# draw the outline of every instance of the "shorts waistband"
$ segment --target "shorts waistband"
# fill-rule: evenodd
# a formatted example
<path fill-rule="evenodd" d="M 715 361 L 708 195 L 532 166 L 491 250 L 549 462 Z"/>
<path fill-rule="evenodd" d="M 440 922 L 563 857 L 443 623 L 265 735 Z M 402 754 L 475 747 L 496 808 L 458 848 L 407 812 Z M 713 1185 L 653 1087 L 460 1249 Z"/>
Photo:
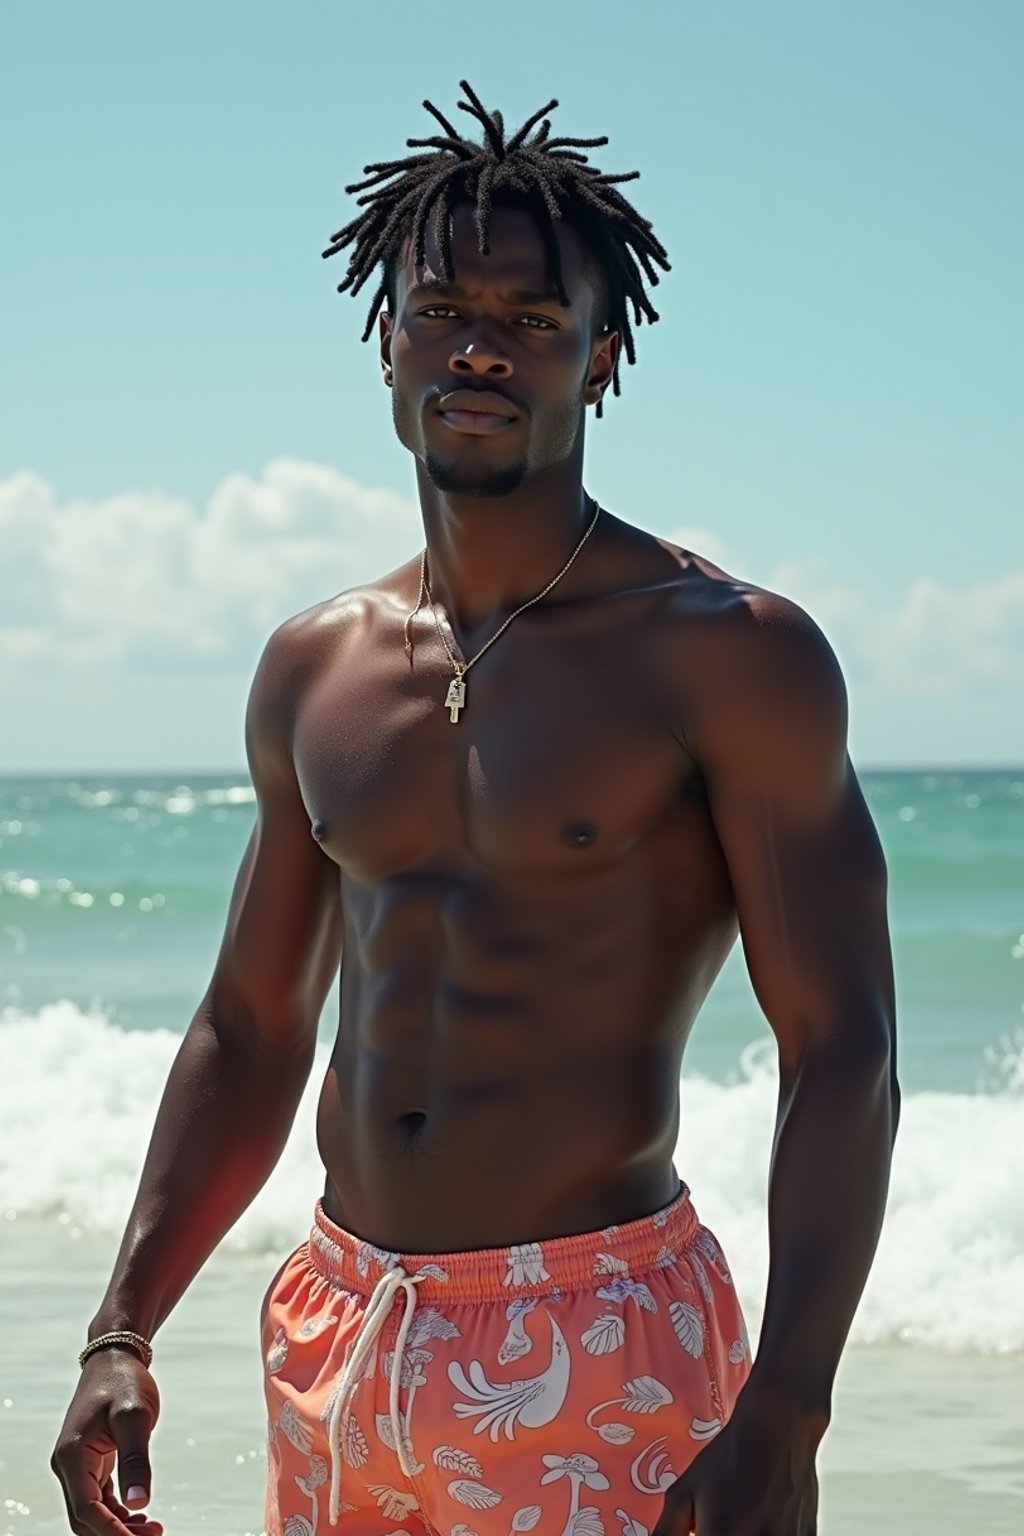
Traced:
<path fill-rule="evenodd" d="M 384 1273 L 397 1267 L 416 1279 L 419 1300 L 480 1303 L 574 1291 L 621 1280 L 648 1269 L 671 1266 L 694 1237 L 699 1224 L 685 1183 L 673 1201 L 653 1214 L 593 1232 L 500 1247 L 439 1254 L 407 1254 L 383 1250 L 346 1232 L 326 1215 L 318 1199 L 307 1248 L 312 1267 L 331 1284 L 358 1295 L 370 1296 Z"/>

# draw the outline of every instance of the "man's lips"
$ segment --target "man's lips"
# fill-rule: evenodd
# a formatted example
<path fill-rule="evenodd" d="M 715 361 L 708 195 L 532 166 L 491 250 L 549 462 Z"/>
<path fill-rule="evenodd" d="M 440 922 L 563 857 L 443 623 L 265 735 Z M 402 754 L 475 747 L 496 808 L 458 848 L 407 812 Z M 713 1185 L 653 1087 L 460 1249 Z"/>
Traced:
<path fill-rule="evenodd" d="M 499 432 L 508 428 L 517 417 L 518 412 L 504 396 L 495 391 L 457 390 L 443 396 L 438 404 L 438 411 L 442 421 L 453 430 L 474 435 L 480 435 Z"/>
<path fill-rule="evenodd" d="M 504 430 L 512 425 L 512 419 L 495 413 L 461 410 L 449 410 L 440 412 L 441 419 L 446 425 L 460 432 L 472 434 L 488 434 Z"/>

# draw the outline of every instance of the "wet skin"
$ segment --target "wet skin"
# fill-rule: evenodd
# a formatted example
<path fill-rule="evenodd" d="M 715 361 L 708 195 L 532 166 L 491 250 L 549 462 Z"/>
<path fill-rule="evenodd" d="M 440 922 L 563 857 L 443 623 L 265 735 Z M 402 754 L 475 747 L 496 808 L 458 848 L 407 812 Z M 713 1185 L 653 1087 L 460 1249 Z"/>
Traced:
<path fill-rule="evenodd" d="M 699 771 L 682 746 L 665 659 L 688 606 L 697 608 L 716 584 L 695 566 L 605 514 L 604 530 L 584 571 L 598 591 L 583 588 L 521 615 L 467 677 L 467 708 L 455 726 L 442 706 L 451 670 L 427 615 L 418 620 L 412 668 L 404 656 L 402 625 L 417 596 L 419 568 L 320 614 L 310 685 L 298 703 L 293 740 L 297 778 L 322 853 L 335 864 L 344 922 L 340 1031 L 318 1110 L 319 1147 L 329 1174 L 324 1207 L 341 1224 L 388 1248 L 422 1252 L 488 1246 L 598 1228 L 664 1205 L 679 1188 L 673 1169 L 680 1058 L 689 1029 L 737 934 L 734 900 Z"/>
<path fill-rule="evenodd" d="M 467 676 L 468 704 L 456 726 L 442 704 L 452 671 L 427 607 L 415 618 L 412 662 L 404 654 L 403 625 L 419 594 L 419 560 L 296 617 L 271 640 L 254 687 L 251 733 L 276 731 L 286 744 L 277 783 L 252 766 L 261 806 L 246 903 L 234 920 L 252 980 L 265 977 L 264 1010 L 286 982 L 320 1004 L 341 958 L 339 1030 L 317 1113 L 328 1215 L 381 1247 L 408 1252 L 459 1250 L 592 1230 L 655 1210 L 675 1195 L 679 1065 L 692 1024 L 739 931 L 738 889 L 744 898 L 748 965 L 785 1056 L 796 1059 L 810 996 L 828 1010 L 852 973 L 864 991 L 890 988 L 879 846 L 845 750 L 845 695 L 828 643 L 799 608 L 605 512 L 579 558 L 548 599 L 519 616 Z M 381 323 L 381 359 L 399 437 L 414 454 L 438 615 L 463 656 L 473 656 L 508 614 L 558 572 L 589 522 L 592 504 L 581 489 L 582 412 L 606 387 L 618 342 L 595 322 L 600 300 L 574 231 L 559 231 L 572 307 L 511 301 L 512 290 L 551 288 L 543 244 L 528 214 L 496 209 L 492 256 L 479 254 L 469 209 L 458 210 L 453 233 L 458 292 L 438 294 L 435 251 L 419 281 L 408 259 L 399 275 L 395 316 Z M 471 432 L 441 409 L 448 390 L 499 391 L 511 418 Z"/>

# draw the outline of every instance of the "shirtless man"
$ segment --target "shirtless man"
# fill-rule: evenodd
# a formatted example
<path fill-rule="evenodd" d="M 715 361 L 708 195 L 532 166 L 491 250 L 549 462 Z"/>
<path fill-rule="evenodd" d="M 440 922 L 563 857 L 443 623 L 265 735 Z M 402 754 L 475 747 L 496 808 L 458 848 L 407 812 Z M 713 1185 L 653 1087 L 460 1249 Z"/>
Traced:
<path fill-rule="evenodd" d="M 170 1073 L 129 1223 L 53 1459 L 75 1533 L 151 1536 L 149 1438 L 159 1410 L 148 1342 L 278 1161 L 313 1061 L 319 1015 L 341 964 L 340 1027 L 320 1099 L 317 1133 L 327 1179 L 308 1236 L 270 1282 L 261 1317 L 269 1421 L 268 1536 L 311 1536 L 336 1524 L 354 1536 L 498 1536 L 535 1529 L 542 1536 L 811 1536 L 817 1527 L 816 1450 L 829 1420 L 833 1378 L 880 1231 L 898 1109 L 884 858 L 848 754 L 844 680 L 825 637 L 801 608 L 603 510 L 582 488 L 584 419 L 634 352 L 627 311 L 656 320 L 642 284 L 668 262 L 647 223 L 539 113 L 512 139 L 462 82 L 485 139 L 470 143 L 429 104 L 443 131 L 407 161 L 371 168 L 364 211 L 325 254 L 355 243 L 345 284 L 354 290 L 384 267 L 371 315 L 400 442 L 415 456 L 426 556 L 284 622 L 267 641 L 248 700 L 245 739 L 258 808 L 213 975 Z M 769 1196 L 770 1270 L 760 1346 L 753 1364 L 727 1264 L 674 1168 L 683 1046 L 739 932 L 756 995 L 778 1040 L 780 1095 Z"/>

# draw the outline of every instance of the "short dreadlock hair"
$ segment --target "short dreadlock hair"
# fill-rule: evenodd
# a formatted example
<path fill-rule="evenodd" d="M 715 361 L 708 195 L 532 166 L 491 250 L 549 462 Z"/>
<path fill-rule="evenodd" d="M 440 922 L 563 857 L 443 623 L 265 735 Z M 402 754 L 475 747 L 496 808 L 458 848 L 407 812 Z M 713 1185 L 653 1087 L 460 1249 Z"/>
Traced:
<path fill-rule="evenodd" d="M 331 245 L 321 254 L 328 258 L 354 243 L 346 276 L 337 289 L 357 294 L 381 261 L 384 270 L 370 308 L 362 340 L 367 341 L 384 301 L 393 310 L 395 269 L 408 238 L 417 272 L 423 268 L 428 223 L 434 230 L 444 281 L 452 281 L 451 216 L 458 201 L 474 202 L 480 252 L 488 254 L 492 206 L 524 206 L 536 215 L 561 305 L 569 306 L 554 221 L 562 218 L 578 232 L 602 279 L 605 327 L 621 334 L 628 363 L 635 363 L 635 347 L 626 304 L 632 304 L 635 324 L 659 319 L 644 289 L 644 274 L 652 286 L 659 282 L 656 265 L 667 271 L 671 265 L 648 220 L 643 218 L 614 186 L 637 178 L 640 173 L 604 174 L 579 151 L 608 144 L 608 137 L 551 139 L 548 113 L 559 105 L 554 98 L 530 117 L 506 140 L 501 112 L 488 112 L 465 79 L 459 83 L 467 99 L 456 104 L 484 127 L 482 143 L 464 138 L 428 99 L 422 103 L 445 132 L 423 139 L 407 139 L 408 146 L 425 152 L 363 167 L 367 179 L 346 187 L 346 193 L 362 193 L 357 202 L 366 210 L 330 237 Z M 618 360 L 613 373 L 613 393 L 621 394 Z"/>

